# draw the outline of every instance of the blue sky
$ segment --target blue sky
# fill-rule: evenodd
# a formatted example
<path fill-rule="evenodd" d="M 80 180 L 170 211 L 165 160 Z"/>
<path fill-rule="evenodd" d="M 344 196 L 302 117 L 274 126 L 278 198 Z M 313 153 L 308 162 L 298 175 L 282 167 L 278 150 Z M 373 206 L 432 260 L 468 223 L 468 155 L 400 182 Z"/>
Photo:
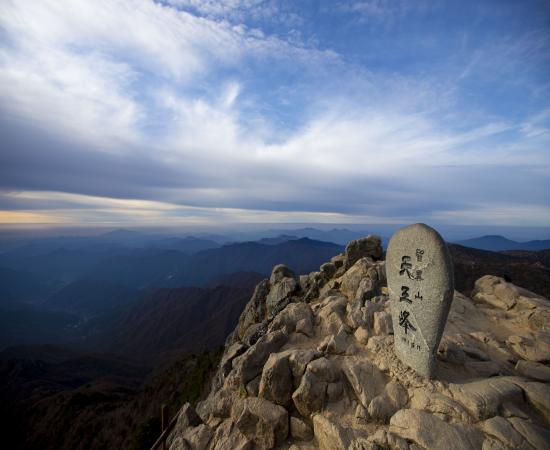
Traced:
<path fill-rule="evenodd" d="M 195 226 L 229 223 L 401 223 L 421 221 L 437 224 L 548 226 L 550 222 L 550 1 L 411 1 L 131 0 L 3 1 L 0 5 L 0 224 L 80 225 Z"/>

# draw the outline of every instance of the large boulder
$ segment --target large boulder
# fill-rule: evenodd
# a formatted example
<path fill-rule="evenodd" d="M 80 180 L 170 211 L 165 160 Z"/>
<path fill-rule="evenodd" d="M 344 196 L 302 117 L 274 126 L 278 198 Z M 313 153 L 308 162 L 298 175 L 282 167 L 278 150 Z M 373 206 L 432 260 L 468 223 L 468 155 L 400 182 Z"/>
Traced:
<path fill-rule="evenodd" d="M 279 264 L 273 267 L 269 281 L 271 285 L 275 285 L 281 281 L 285 278 L 296 278 L 294 272 L 284 264 Z"/>
<path fill-rule="evenodd" d="M 548 357 L 548 348 L 541 351 L 533 349 L 528 337 L 529 331 L 533 331 L 535 340 L 544 340 L 547 348 L 550 329 L 550 301 L 531 292 L 507 282 L 503 279 L 492 275 L 487 275 L 477 280 L 471 297 L 475 301 L 488 304 L 500 310 L 506 311 L 510 318 L 513 317 L 517 322 L 522 324 L 524 328 L 520 336 L 510 336 L 512 340 L 509 344 L 517 355 L 523 358 L 536 361 L 541 361 Z"/>
<path fill-rule="evenodd" d="M 370 336 L 369 330 L 365 327 L 364 326 L 360 326 L 355 330 L 354 335 L 355 339 L 362 345 L 366 345 Z"/>
<path fill-rule="evenodd" d="M 374 324 L 374 314 L 379 311 L 383 311 L 384 305 L 381 303 L 375 303 L 369 300 L 363 301 L 357 299 L 349 303 L 347 307 L 347 317 L 350 324 L 353 328 L 363 327 L 369 330 L 373 330 Z"/>
<path fill-rule="evenodd" d="M 240 339 L 242 339 L 249 327 L 253 324 L 264 321 L 266 314 L 266 299 L 269 292 L 269 280 L 265 279 L 258 284 L 255 288 L 253 295 L 240 316 L 237 328 L 237 334 Z"/>
<path fill-rule="evenodd" d="M 289 334 L 296 331 L 311 336 L 313 324 L 313 316 L 310 305 L 301 302 L 299 303 L 292 303 L 286 306 L 272 321 L 269 326 L 269 330 L 270 332 L 283 329 Z"/>
<path fill-rule="evenodd" d="M 316 414 L 313 418 L 313 424 L 315 439 L 320 450 L 378 450 L 380 447 L 373 442 L 368 440 L 367 434 L 359 430 L 352 428 L 342 426 L 335 421 L 320 414 Z"/>
<path fill-rule="evenodd" d="M 230 374 L 226 380 L 226 384 L 230 387 L 237 388 L 242 388 L 261 373 L 264 365 L 271 353 L 277 352 L 288 340 L 288 336 L 283 330 L 279 330 L 261 337 L 258 341 L 239 357 L 235 358 L 233 363 L 234 369 Z"/>
<path fill-rule="evenodd" d="M 285 354 L 288 354 L 289 365 L 293 376 L 294 383 L 296 386 L 299 385 L 301 378 L 305 372 L 308 364 L 315 359 L 318 359 L 321 355 L 321 353 L 311 349 L 293 349 L 291 350 L 287 350 Z"/>
<path fill-rule="evenodd" d="M 528 315 L 528 323 L 531 329 L 538 331 L 550 332 L 550 303 L 549 301 L 548 306 L 536 308 L 535 311 Z M 522 299 L 520 296 L 520 301 Z"/>
<path fill-rule="evenodd" d="M 481 431 L 474 427 L 469 425 L 455 425 L 447 423 L 440 419 L 426 412 L 412 409 L 402 409 L 391 418 L 389 431 L 414 442 L 426 449 L 465 450 L 478 450 L 482 448 L 484 439 L 484 435 Z"/>
<path fill-rule="evenodd" d="M 502 278 L 490 275 L 486 275 L 478 279 L 475 283 L 475 287 L 471 294 L 473 300 L 487 303 L 499 309 L 508 310 L 512 308 L 516 305 L 519 293 L 515 286 L 508 283 Z"/>
<path fill-rule="evenodd" d="M 371 401 L 384 390 L 386 383 L 385 376 L 376 366 L 366 359 L 358 357 L 347 357 L 343 364 L 343 371 L 356 396 L 364 408 L 368 408 Z"/>
<path fill-rule="evenodd" d="M 537 450 L 547 450 L 550 439 L 550 430 L 534 424 L 518 417 L 511 417 L 507 420 L 512 424 L 513 428 L 521 434 L 531 446 Z"/>
<path fill-rule="evenodd" d="M 378 272 L 375 265 L 371 259 L 367 258 L 360 258 L 346 271 L 341 280 L 340 290 L 350 301 L 358 298 L 363 300 L 370 299 L 378 294 Z"/>
<path fill-rule="evenodd" d="M 277 404 L 285 406 L 291 399 L 293 388 L 293 380 L 289 362 L 289 355 L 286 351 L 282 353 L 272 353 L 269 357 L 263 369 L 261 380 L 259 386 L 259 392 L 258 396 L 271 401 Z"/>
<path fill-rule="evenodd" d="M 253 324 L 248 328 L 241 341 L 244 345 L 249 347 L 253 345 L 263 336 L 267 333 L 268 321 L 264 320 L 263 322 Z"/>
<path fill-rule="evenodd" d="M 299 288 L 299 284 L 295 278 L 286 277 L 274 284 L 271 282 L 271 287 L 266 299 L 266 313 L 268 318 L 272 318 L 282 310 L 290 301 L 291 297 Z"/>
<path fill-rule="evenodd" d="M 229 417 L 231 408 L 232 396 L 230 391 L 222 388 L 214 390 L 206 399 L 198 403 L 196 407 L 196 411 L 204 423 L 210 423 L 211 420 L 215 421 L 221 418 Z"/>
<path fill-rule="evenodd" d="M 485 421 L 481 425 L 481 427 L 486 434 L 495 438 L 504 444 L 507 448 L 511 448 L 519 450 L 532 450 L 533 448 L 520 433 L 516 430 L 514 428 L 508 420 L 500 416 L 497 416 Z"/>
<path fill-rule="evenodd" d="M 194 427 L 190 427 L 183 433 L 183 437 L 193 450 L 206 450 L 209 443 L 213 435 L 211 428 L 204 424 L 201 424 Z"/>
<path fill-rule="evenodd" d="M 188 427 L 193 427 L 198 425 L 202 423 L 202 421 L 193 408 L 190 403 L 185 403 L 182 407 L 178 413 L 177 424 L 176 422 L 176 427 L 183 430 Z"/>
<path fill-rule="evenodd" d="M 309 274 L 306 289 L 306 293 L 303 298 L 304 302 L 309 302 L 314 300 L 320 296 L 321 290 L 327 283 L 329 279 L 325 272 L 313 272 Z"/>
<path fill-rule="evenodd" d="M 408 395 L 406 390 L 397 381 L 390 381 L 385 387 L 383 392 L 374 398 L 370 403 L 368 409 L 368 414 L 372 420 L 380 422 L 388 422 L 392 415 L 405 406 L 408 400 Z"/>
<path fill-rule="evenodd" d="M 280 444 L 287 438 L 289 430 L 289 421 L 286 409 L 261 398 L 245 398 L 234 403 L 231 414 L 235 424 L 242 434 L 252 441 L 258 449 L 271 449 Z"/>
<path fill-rule="evenodd" d="M 183 436 L 177 436 L 169 443 L 167 443 L 169 450 L 191 450 L 190 445 L 184 438 Z"/>
<path fill-rule="evenodd" d="M 340 380 L 340 372 L 333 362 L 326 358 L 322 357 L 314 360 L 307 365 L 305 372 L 296 391 L 291 395 L 295 406 L 302 416 L 306 417 L 310 417 L 313 413 L 321 411 L 328 400 L 327 395 L 328 388 L 331 383 L 337 384 Z"/>
<path fill-rule="evenodd" d="M 211 440 L 211 444 L 209 450 L 226 450 L 230 449 L 235 450 L 254 450 L 254 445 L 253 441 L 247 438 L 238 428 L 232 420 L 227 419 L 219 424 Z"/>
<path fill-rule="evenodd" d="M 368 440 L 378 445 L 375 450 L 383 449 L 400 450 L 416 450 L 418 447 L 413 444 L 410 448 L 406 440 L 400 437 L 381 428 L 379 428 L 375 433 L 369 436 Z"/>
<path fill-rule="evenodd" d="M 320 323 L 320 333 L 324 336 L 334 334 L 336 334 L 345 323 L 344 321 L 346 313 L 346 308 L 348 304 L 348 301 L 346 297 L 340 295 L 338 296 L 331 296 L 326 298 L 321 304 L 321 308 L 319 311 L 318 315 Z"/>
<path fill-rule="evenodd" d="M 320 450 L 348 450 L 349 445 L 352 438 L 348 432 L 342 427 L 325 417 L 317 413 L 313 418 L 313 424 L 314 434 Z"/>
<path fill-rule="evenodd" d="M 318 349 L 320 351 L 330 354 L 338 355 L 346 353 L 347 347 L 348 349 L 347 339 L 349 335 L 346 325 L 341 325 L 337 332 L 335 334 L 329 335 L 319 344 Z"/>
<path fill-rule="evenodd" d="M 519 360 L 516 365 L 516 371 L 522 375 L 533 379 L 538 381 L 549 382 L 550 380 L 550 367 L 540 363 L 528 361 Z"/>
<path fill-rule="evenodd" d="M 292 416 L 290 419 L 290 433 L 293 438 L 302 441 L 310 441 L 313 437 L 313 431 L 309 424 L 305 421 L 300 418 Z"/>
<path fill-rule="evenodd" d="M 322 272 L 328 279 L 332 278 L 335 274 L 337 270 L 337 268 L 335 264 L 331 262 L 323 263 L 320 267 L 320 272 Z"/>
<path fill-rule="evenodd" d="M 382 257 L 383 251 L 380 237 L 373 235 L 369 235 L 369 236 L 348 242 L 345 250 L 344 265 L 346 270 L 353 266 L 360 258 L 367 257 L 377 260 Z"/>
<path fill-rule="evenodd" d="M 327 386 L 327 382 L 321 379 L 310 371 L 307 370 L 302 377 L 299 385 L 292 395 L 292 399 L 296 408 L 303 417 L 310 417 L 313 413 L 321 411 L 324 406 Z"/>
<path fill-rule="evenodd" d="M 544 332 L 539 332 L 532 335 L 528 332 L 527 335 L 511 335 L 506 339 L 506 343 L 513 353 L 523 359 L 536 362 L 550 362 L 550 333 Z"/>
<path fill-rule="evenodd" d="M 457 421 L 465 423 L 469 423 L 473 422 L 473 418 L 462 404 L 445 395 L 428 391 L 426 388 L 419 388 L 414 390 L 411 400 L 411 408 L 425 411 L 443 418 L 447 421 Z"/>
<path fill-rule="evenodd" d="M 307 370 L 318 376 L 319 378 L 324 380 L 328 382 L 335 382 L 340 380 L 340 370 L 337 364 L 332 360 L 325 357 L 321 357 L 310 362 L 307 366 Z"/>
<path fill-rule="evenodd" d="M 454 399 L 464 406 L 474 418 L 480 420 L 489 418 L 498 415 L 499 409 L 503 403 L 510 402 L 521 403 L 523 399 L 522 389 L 514 382 L 517 380 L 512 377 L 502 377 L 498 378 L 494 378 L 462 384 L 450 384 L 449 389 Z"/>
<path fill-rule="evenodd" d="M 233 362 L 234 359 L 239 356 L 247 350 L 246 346 L 238 342 L 236 342 L 228 347 L 224 353 L 220 362 L 221 371 L 224 377 L 232 370 Z"/>
<path fill-rule="evenodd" d="M 519 383 L 524 392 L 527 400 L 546 420 L 550 426 L 550 385 L 538 382 L 530 382 L 526 383 Z"/>

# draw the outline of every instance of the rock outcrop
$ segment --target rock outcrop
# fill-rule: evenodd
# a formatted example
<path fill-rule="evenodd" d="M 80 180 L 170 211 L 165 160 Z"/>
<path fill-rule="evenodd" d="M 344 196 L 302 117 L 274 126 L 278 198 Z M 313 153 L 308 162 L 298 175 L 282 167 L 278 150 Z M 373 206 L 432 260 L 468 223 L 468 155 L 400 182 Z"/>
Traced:
<path fill-rule="evenodd" d="M 276 266 L 269 280 L 261 281 L 241 316 L 238 327 L 228 339 L 223 357 L 207 398 L 198 404 L 195 415 L 188 404 L 183 407 L 175 429 L 169 439 L 170 449 L 339 449 L 346 450 L 375 449 L 424 450 L 503 449 L 550 449 L 550 301 L 493 276 L 486 276 L 477 281 L 471 300 L 456 291 L 438 354 L 436 371 L 432 379 L 425 379 L 400 362 L 393 351 L 393 330 L 387 293 L 384 262 L 379 238 L 370 236 L 350 243 L 343 254 L 322 265 L 318 271 L 298 278 L 286 266 Z"/>

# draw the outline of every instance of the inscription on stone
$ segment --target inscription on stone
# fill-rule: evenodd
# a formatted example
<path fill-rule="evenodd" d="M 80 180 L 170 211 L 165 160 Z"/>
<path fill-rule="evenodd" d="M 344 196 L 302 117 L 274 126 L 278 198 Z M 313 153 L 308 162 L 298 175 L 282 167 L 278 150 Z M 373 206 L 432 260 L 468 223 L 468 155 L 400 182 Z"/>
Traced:
<path fill-rule="evenodd" d="M 436 361 L 435 357 L 445 325 L 453 297 L 454 288 L 452 264 L 446 244 L 436 231 L 424 224 L 414 224 L 398 230 L 391 239 L 388 246 L 386 258 L 386 267 L 394 327 L 394 341 L 395 351 L 400 360 L 423 376 L 429 377 L 433 376 Z"/>

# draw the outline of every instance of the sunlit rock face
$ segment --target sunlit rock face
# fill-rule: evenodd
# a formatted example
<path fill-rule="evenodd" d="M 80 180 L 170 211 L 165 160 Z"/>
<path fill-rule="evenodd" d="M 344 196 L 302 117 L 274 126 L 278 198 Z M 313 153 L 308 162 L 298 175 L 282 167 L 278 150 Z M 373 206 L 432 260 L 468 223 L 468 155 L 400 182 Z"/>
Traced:
<path fill-rule="evenodd" d="M 392 310 L 386 276 L 392 281 L 391 260 L 383 261 L 379 238 L 369 237 L 360 244 L 348 245 L 346 253 L 334 257 L 317 271 L 298 278 L 285 266 L 276 266 L 270 279 L 260 283 L 242 315 L 236 331 L 230 336 L 210 393 L 195 407 L 199 420 L 190 421 L 191 414 L 187 404 L 181 411 L 182 418 L 168 439 L 169 449 L 391 449 L 416 450 L 459 449 L 547 449 L 550 441 L 550 335 L 550 301 L 496 277 L 483 277 L 477 282 L 471 298 L 454 291 L 452 302 L 447 298 L 450 280 L 437 287 L 451 307 L 448 314 L 440 314 L 441 340 L 432 341 L 433 364 L 428 372 L 413 369 L 399 358 L 394 341 L 400 326 Z M 423 246 L 426 256 L 430 247 Z"/>

